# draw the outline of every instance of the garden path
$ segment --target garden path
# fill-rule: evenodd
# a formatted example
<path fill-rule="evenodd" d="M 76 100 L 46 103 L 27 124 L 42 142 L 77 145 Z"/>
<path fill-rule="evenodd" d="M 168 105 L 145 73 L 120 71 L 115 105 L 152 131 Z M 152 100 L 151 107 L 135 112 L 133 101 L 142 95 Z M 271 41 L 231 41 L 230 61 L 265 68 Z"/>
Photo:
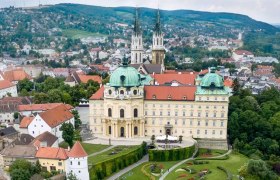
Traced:
<path fill-rule="evenodd" d="M 122 176 L 124 174 L 130 171 L 136 167 L 146 162 L 148 162 L 149 158 L 148 159 L 148 154 L 146 155 L 140 160 L 136 163 L 129 166 L 120 171 L 107 179 L 110 180 L 115 180 Z"/>

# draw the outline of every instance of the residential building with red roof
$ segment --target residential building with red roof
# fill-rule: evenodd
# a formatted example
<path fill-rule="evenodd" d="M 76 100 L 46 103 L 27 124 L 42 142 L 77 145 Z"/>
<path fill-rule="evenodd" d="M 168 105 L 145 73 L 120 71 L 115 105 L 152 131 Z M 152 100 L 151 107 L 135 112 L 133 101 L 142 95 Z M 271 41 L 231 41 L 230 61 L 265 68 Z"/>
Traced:
<path fill-rule="evenodd" d="M 252 52 L 244 50 L 235 50 L 234 52 L 233 50 L 232 57 L 235 61 L 241 61 L 247 59 L 252 59 L 254 58 L 254 54 Z"/>
<path fill-rule="evenodd" d="M 4 74 L 4 79 L 5 79 L 16 84 L 18 83 L 18 81 L 26 79 L 32 80 L 32 77 L 25 72 L 22 68 L 19 68 L 15 69 L 6 71 L 2 74 Z"/>
<path fill-rule="evenodd" d="M 32 114 L 40 113 L 54 108 L 58 106 L 63 105 L 70 111 L 70 110 L 74 109 L 74 107 L 68 104 L 58 103 L 47 103 L 43 104 L 35 104 L 19 105 L 18 108 L 18 112 L 23 116 L 30 116 Z"/>
<path fill-rule="evenodd" d="M 16 84 L 14 84 L 11 82 L 7 80 L 0 80 L 0 99 L 4 97 L 10 96 L 15 97 L 17 97 L 18 96 Z"/>
<path fill-rule="evenodd" d="M 43 133 L 47 131 L 58 137 L 58 141 L 59 143 L 63 141 L 62 136 L 62 132 L 60 129 L 63 123 L 70 123 L 74 125 L 74 116 L 64 104 L 57 106 L 56 107 L 36 115 L 35 117 L 29 125 L 28 128 L 28 132 L 31 136 L 36 137 Z"/>
<path fill-rule="evenodd" d="M 65 172 L 68 176 L 69 173 L 73 173 L 78 179 L 83 180 L 89 180 L 88 164 L 87 160 L 88 156 L 84 149 L 79 141 L 77 141 L 73 146 L 72 148 L 65 149 L 58 147 L 37 147 L 38 149 L 36 153 L 36 157 L 39 161 L 42 167 L 42 169 L 50 172 L 53 171 Z"/>

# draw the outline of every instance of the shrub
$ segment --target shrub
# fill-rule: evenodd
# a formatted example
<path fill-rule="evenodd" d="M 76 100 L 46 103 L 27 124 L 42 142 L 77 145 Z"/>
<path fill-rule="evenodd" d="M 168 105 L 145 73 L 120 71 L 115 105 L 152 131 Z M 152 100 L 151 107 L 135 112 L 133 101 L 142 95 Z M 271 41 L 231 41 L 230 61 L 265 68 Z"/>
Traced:
<path fill-rule="evenodd" d="M 195 147 L 193 146 L 189 147 L 176 149 L 164 150 L 150 150 L 148 151 L 149 155 L 149 160 L 152 161 L 174 161 L 186 159 L 192 156 L 193 153 L 195 149 Z"/>
<path fill-rule="evenodd" d="M 141 146 L 137 149 L 126 154 L 119 156 L 115 158 L 104 161 L 93 165 L 90 170 L 90 179 L 104 179 L 110 175 L 134 163 L 141 159 L 146 153 L 146 144 L 144 141 Z"/>

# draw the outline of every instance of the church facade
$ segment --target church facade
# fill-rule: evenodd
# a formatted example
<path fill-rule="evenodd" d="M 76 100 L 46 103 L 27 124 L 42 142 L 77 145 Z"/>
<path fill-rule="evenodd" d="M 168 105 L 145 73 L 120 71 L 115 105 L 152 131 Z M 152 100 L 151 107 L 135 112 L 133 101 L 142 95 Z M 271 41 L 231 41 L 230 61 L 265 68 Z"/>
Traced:
<path fill-rule="evenodd" d="M 207 139 L 227 140 L 227 134 L 229 91 L 228 87 L 224 86 L 223 78 L 212 69 L 202 78 L 198 76 L 195 81 L 195 85 L 183 86 L 151 85 L 153 81 L 149 75 L 143 76 L 134 68 L 124 64 L 112 73 L 109 83 L 101 87 L 90 99 L 90 127 L 95 136 L 100 136 L 110 138 L 130 138 L 149 137 L 169 134 L 167 135 Z"/>

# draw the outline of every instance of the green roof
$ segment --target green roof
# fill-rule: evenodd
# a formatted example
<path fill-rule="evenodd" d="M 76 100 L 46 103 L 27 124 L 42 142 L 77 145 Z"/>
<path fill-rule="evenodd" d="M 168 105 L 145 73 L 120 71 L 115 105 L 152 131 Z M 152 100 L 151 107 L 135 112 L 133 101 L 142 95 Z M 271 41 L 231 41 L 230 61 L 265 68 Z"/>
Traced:
<path fill-rule="evenodd" d="M 203 77 L 201 81 L 200 86 L 206 88 L 223 88 L 224 86 L 224 80 L 222 76 L 216 73 L 215 74 L 215 69 L 212 68 L 209 73 L 208 73 Z"/>
<path fill-rule="evenodd" d="M 141 75 L 135 68 L 126 66 L 122 66 L 118 68 L 112 73 L 112 74 L 110 78 L 109 85 L 112 87 L 137 87 L 143 85 L 148 85 L 152 79 L 149 75 Z"/>
<path fill-rule="evenodd" d="M 230 91 L 230 88 L 226 87 L 219 89 L 203 88 L 201 86 L 197 86 L 196 95 L 228 95 Z"/>

